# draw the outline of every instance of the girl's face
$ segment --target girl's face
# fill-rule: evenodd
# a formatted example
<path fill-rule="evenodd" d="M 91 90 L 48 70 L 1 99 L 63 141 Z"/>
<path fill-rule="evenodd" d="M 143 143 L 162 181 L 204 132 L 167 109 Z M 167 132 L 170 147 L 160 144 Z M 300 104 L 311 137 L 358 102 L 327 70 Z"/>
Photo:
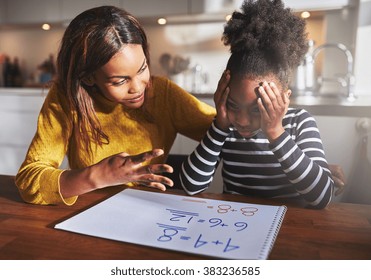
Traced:
<path fill-rule="evenodd" d="M 257 102 L 259 96 L 258 89 L 263 81 L 271 82 L 272 81 L 278 85 L 278 80 L 269 76 L 265 77 L 253 78 L 232 78 L 229 85 L 230 91 L 226 104 L 227 106 L 227 112 L 228 118 L 231 123 L 237 130 L 240 135 L 245 138 L 250 138 L 257 134 L 260 129 L 261 123 L 261 117 Z"/>
<path fill-rule="evenodd" d="M 143 105 L 145 95 L 144 94 L 146 88 L 149 82 L 150 74 L 146 58 L 141 45 L 137 44 L 128 44 L 123 47 L 121 51 L 114 55 L 108 63 L 95 72 L 93 79 L 94 83 L 105 97 L 110 100 L 121 104 L 131 109 L 137 109 Z"/>

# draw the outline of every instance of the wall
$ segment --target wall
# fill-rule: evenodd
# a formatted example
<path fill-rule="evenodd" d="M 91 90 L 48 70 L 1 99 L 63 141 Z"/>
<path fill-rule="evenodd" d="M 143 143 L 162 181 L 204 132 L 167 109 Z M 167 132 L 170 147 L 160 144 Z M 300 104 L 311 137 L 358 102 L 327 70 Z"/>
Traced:
<path fill-rule="evenodd" d="M 371 61 L 370 51 L 371 49 L 371 0 L 361 0 L 360 2 L 358 23 L 356 45 L 355 69 L 356 83 L 356 90 L 357 94 L 362 95 L 371 95 L 370 69 Z"/>
<path fill-rule="evenodd" d="M 162 54 L 167 53 L 171 54 L 172 56 L 179 55 L 185 58 L 189 58 L 190 62 L 189 69 L 198 64 L 202 67 L 202 71 L 207 74 L 208 78 L 202 90 L 204 92 L 214 92 L 218 81 L 226 65 L 229 55 L 228 48 L 223 45 L 221 41 L 221 35 L 223 31 L 223 22 L 218 23 L 190 24 L 179 24 L 163 26 L 153 25 L 146 26 L 146 30 L 149 38 L 153 72 L 157 74 L 166 75 L 166 73 L 159 63 L 159 59 Z M 177 81 L 189 91 L 193 90 L 189 85 L 189 81 L 192 76 L 188 71 L 183 73 L 188 82 L 183 80 Z"/>
<path fill-rule="evenodd" d="M 30 82 L 33 78 L 32 76 L 37 69 L 37 66 L 43 62 L 52 54 L 56 57 L 60 41 L 64 32 L 64 28 L 60 27 L 55 27 L 48 31 L 43 31 L 38 27 L 30 26 L 32 27 L 14 28 L 0 30 L 0 54 L 2 53 L 7 55 L 14 59 L 14 57 L 18 57 L 20 61 L 24 81 Z"/>
<path fill-rule="evenodd" d="M 229 56 L 228 48 L 221 43 L 224 22 L 204 23 L 172 24 L 164 26 L 160 26 L 146 19 L 142 19 L 150 41 L 153 74 L 165 74 L 159 63 L 160 56 L 164 53 L 190 58 L 190 69 L 197 64 L 202 65 L 202 69 L 208 76 L 207 83 L 203 86 L 202 91 L 209 92 L 214 92 L 215 88 Z M 357 28 L 356 20 L 358 9 L 352 8 L 346 12 L 334 11 L 327 11 L 324 19 L 314 19 L 308 21 L 308 30 L 318 45 L 327 42 L 335 43 L 339 42 L 345 44 L 353 53 L 357 53 L 355 67 L 357 83 L 356 89 L 363 94 L 371 94 L 367 77 L 367 61 L 368 53 L 371 45 L 367 22 L 365 19 L 360 21 L 363 25 Z M 59 42 L 64 32 L 64 27 L 58 24 L 49 31 L 43 31 L 36 26 L 14 28 L 9 30 L 4 28 L 0 29 L 0 54 L 4 53 L 20 58 L 24 69 L 26 79 L 31 79 L 31 74 L 36 70 L 37 66 L 47 58 L 50 53 L 57 55 Z M 343 75 L 346 68 L 346 61 L 343 53 L 333 51 L 325 51 L 331 60 L 324 61 L 320 54 L 318 58 L 317 68 L 324 68 L 325 76 Z M 187 82 L 176 80 L 188 90 L 192 89 Z M 186 78 L 192 76 L 188 71 Z M 357 36 L 357 45 L 354 44 Z"/>
<path fill-rule="evenodd" d="M 361 160 L 360 155 L 361 150 L 360 145 L 361 138 L 364 134 L 360 133 L 357 127 L 357 121 L 361 118 L 349 117 L 344 117 L 322 116 L 314 115 L 320 132 L 327 160 L 331 164 L 341 165 L 343 169 L 348 182 L 346 189 L 343 194 L 338 197 L 335 197 L 335 200 L 346 200 L 347 193 L 356 187 L 360 183 L 354 176 Z M 369 137 L 367 145 L 369 147 L 367 156 L 369 161 L 371 160 L 371 137 Z"/>

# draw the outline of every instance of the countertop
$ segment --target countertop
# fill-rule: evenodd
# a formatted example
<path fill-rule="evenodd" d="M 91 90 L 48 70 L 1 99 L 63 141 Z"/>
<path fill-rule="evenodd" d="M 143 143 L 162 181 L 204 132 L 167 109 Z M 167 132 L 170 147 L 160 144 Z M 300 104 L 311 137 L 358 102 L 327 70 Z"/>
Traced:
<path fill-rule="evenodd" d="M 347 100 L 347 98 L 340 96 L 314 96 L 310 95 L 306 96 L 297 96 L 293 95 L 290 99 L 290 107 L 294 107 L 301 108 L 305 109 L 313 115 L 332 116 L 338 116 L 361 117 L 371 117 L 371 96 L 356 96 L 355 100 Z M 192 94 L 200 99 L 212 99 L 214 94 L 208 93 L 204 93 L 200 94 Z"/>
<path fill-rule="evenodd" d="M 371 117 L 371 95 L 356 96 L 355 100 L 351 101 L 341 96 L 331 96 L 307 95 L 297 96 L 293 95 L 290 99 L 290 106 L 305 109 L 313 115 L 332 116 L 366 117 Z M 0 88 L 0 96 L 41 96 L 45 97 L 48 91 L 48 88 Z M 191 93 L 196 97 L 212 105 L 213 105 L 213 93 Z"/>

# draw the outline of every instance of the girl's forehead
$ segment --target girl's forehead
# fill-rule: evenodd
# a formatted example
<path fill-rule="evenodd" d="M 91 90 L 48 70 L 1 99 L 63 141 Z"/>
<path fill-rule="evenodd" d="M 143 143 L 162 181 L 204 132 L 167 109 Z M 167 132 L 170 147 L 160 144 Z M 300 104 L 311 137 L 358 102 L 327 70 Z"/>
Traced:
<path fill-rule="evenodd" d="M 229 85 L 233 92 L 233 89 L 237 89 L 239 92 L 244 91 L 252 91 L 260 86 L 262 86 L 264 82 L 271 83 L 269 82 L 274 82 L 278 88 L 281 88 L 281 84 L 278 78 L 274 75 L 266 75 L 268 76 L 248 77 L 250 76 L 243 77 L 239 76 L 231 77 L 231 80 Z"/>
<path fill-rule="evenodd" d="M 262 79 L 252 78 L 237 78 L 231 79 L 229 86 L 231 90 L 230 95 L 235 97 L 244 95 L 249 94 L 254 94 L 254 93 L 260 85 L 262 85 L 263 80 Z"/>

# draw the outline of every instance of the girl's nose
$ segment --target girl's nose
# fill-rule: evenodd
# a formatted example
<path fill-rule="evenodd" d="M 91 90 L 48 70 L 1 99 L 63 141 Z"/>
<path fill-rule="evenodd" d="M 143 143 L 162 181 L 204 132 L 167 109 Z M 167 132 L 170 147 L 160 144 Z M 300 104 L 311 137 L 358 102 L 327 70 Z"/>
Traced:
<path fill-rule="evenodd" d="M 235 119 L 237 124 L 241 127 L 245 127 L 250 125 L 250 119 L 248 113 L 247 113 L 242 110 L 237 114 L 236 113 L 236 117 Z"/>

